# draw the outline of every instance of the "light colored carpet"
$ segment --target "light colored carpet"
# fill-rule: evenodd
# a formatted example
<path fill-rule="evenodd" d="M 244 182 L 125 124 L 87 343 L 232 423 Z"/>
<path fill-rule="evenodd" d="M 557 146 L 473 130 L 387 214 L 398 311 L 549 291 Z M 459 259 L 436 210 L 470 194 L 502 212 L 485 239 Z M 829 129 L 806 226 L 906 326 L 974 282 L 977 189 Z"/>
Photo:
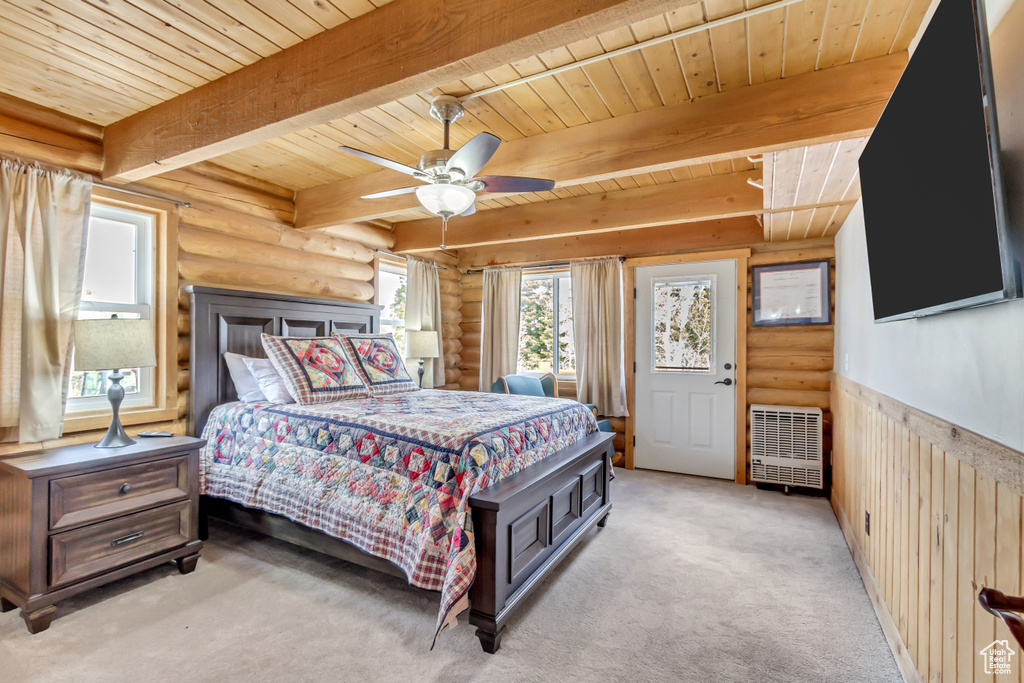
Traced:
<path fill-rule="evenodd" d="M 840 531 L 826 499 L 783 495 L 730 484 L 672 475 L 618 470 L 612 491 L 615 506 L 606 528 L 592 531 L 512 622 L 498 654 L 486 655 L 465 620 L 428 651 L 438 604 L 438 595 L 409 588 L 400 580 L 224 525 L 211 524 L 211 537 L 195 574 L 181 577 L 170 564 L 64 602 L 50 631 L 29 637 L 17 612 L 0 615 L 0 678 L 4 681 L 347 681 L 370 680 L 405 681 L 898 681 L 899 675 Z"/>

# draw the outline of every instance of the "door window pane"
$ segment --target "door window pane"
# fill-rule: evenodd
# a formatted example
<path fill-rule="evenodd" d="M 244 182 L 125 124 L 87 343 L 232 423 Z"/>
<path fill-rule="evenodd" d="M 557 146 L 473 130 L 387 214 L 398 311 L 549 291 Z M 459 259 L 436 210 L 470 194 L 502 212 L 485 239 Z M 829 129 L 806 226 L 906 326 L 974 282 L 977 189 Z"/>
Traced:
<path fill-rule="evenodd" d="M 696 372 L 711 373 L 712 332 L 712 283 L 710 279 L 654 283 L 653 309 L 654 370 L 660 372 Z"/>

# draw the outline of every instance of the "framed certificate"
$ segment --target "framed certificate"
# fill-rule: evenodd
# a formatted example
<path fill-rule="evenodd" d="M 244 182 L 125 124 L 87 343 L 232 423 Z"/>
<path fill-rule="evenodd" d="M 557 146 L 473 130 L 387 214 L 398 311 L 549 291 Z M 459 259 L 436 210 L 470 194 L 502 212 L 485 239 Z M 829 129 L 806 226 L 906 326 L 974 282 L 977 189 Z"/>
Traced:
<path fill-rule="evenodd" d="M 753 287 L 753 326 L 831 325 L 830 274 L 830 262 L 825 260 L 762 266 L 755 266 L 752 271 Z"/>

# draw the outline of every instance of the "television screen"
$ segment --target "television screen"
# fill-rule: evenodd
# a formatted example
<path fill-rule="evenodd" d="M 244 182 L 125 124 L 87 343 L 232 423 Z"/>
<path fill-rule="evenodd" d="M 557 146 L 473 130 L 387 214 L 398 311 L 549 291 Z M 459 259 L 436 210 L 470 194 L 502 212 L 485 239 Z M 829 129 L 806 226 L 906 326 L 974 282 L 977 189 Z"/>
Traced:
<path fill-rule="evenodd" d="M 987 107 L 986 94 L 990 92 L 991 74 L 982 9 L 976 9 L 971 0 L 942 0 L 925 32 L 859 161 L 875 321 L 896 320 L 1002 300 L 1015 294 L 1009 263 L 1011 259 L 999 174 L 994 110 Z"/>

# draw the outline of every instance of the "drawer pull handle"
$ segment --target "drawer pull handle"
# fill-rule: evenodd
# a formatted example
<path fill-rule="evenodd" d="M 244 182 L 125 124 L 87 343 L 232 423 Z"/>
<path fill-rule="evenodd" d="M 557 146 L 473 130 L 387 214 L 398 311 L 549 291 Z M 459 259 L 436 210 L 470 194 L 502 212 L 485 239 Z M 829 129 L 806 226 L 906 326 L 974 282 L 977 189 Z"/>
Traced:
<path fill-rule="evenodd" d="M 133 488 L 131 484 L 126 482 L 121 485 L 119 489 L 120 495 L 124 495 L 130 492 Z"/>
<path fill-rule="evenodd" d="M 111 541 L 111 547 L 117 547 L 139 539 L 143 537 L 145 532 L 143 530 L 115 539 Z"/>

